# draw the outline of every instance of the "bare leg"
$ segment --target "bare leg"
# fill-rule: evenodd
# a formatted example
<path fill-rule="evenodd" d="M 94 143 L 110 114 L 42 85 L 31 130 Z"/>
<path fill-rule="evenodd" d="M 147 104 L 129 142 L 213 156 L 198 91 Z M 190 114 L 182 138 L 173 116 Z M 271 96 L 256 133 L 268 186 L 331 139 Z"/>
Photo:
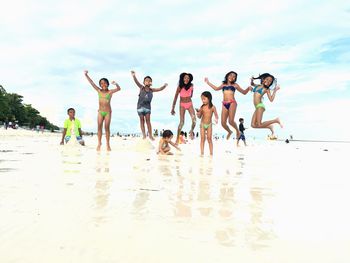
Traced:
<path fill-rule="evenodd" d="M 145 119 L 144 115 L 139 115 L 140 123 L 140 127 L 142 132 L 143 138 L 144 139 L 146 139 L 145 127 L 144 122 L 145 124 Z"/>
<path fill-rule="evenodd" d="M 102 129 L 104 118 L 99 112 L 98 114 L 98 119 L 97 117 L 98 125 L 98 133 L 97 131 L 98 138 L 98 142 L 97 149 L 95 150 L 100 151 L 102 143 L 101 141 L 102 139 Z"/>
<path fill-rule="evenodd" d="M 211 157 L 213 154 L 213 149 L 212 134 L 212 125 L 210 125 L 207 130 L 207 138 L 209 146 L 210 153 Z"/>
<path fill-rule="evenodd" d="M 227 124 L 227 121 L 229 114 L 228 110 L 224 107 L 226 106 L 222 106 L 221 119 L 221 124 L 224 129 L 228 132 L 228 134 L 226 138 L 228 140 L 230 137 L 232 133 L 232 132 Z"/>
<path fill-rule="evenodd" d="M 106 139 L 106 143 L 107 151 L 111 151 L 110 142 L 110 130 L 111 116 L 112 112 L 109 112 L 105 117 L 105 125 Z"/>
<path fill-rule="evenodd" d="M 205 154 L 204 153 L 205 137 L 205 131 L 203 127 L 201 127 L 200 130 L 200 137 L 201 135 L 200 145 L 201 155 Z"/>
<path fill-rule="evenodd" d="M 149 138 L 153 141 L 154 141 L 154 139 L 152 133 L 152 128 L 150 120 L 150 112 L 148 115 L 147 113 L 145 117 L 146 119 L 146 123 L 147 125 Z"/>
<path fill-rule="evenodd" d="M 180 118 L 180 122 L 178 127 L 176 140 L 175 144 L 178 145 L 179 143 L 179 137 L 183 127 L 184 123 L 185 110 L 184 108 L 180 106 L 179 108 Z"/>
<path fill-rule="evenodd" d="M 196 117 L 193 106 L 191 106 L 188 110 L 190 114 L 192 121 L 192 123 L 190 133 L 190 137 L 193 141 L 194 137 L 194 129 L 196 125 Z"/>
<path fill-rule="evenodd" d="M 252 124 L 252 127 L 257 128 L 265 128 L 270 129 L 271 133 L 272 133 L 271 136 L 274 136 L 274 132 L 273 125 L 271 124 L 278 123 L 281 127 L 282 129 L 283 125 L 281 123 L 279 118 L 263 122 L 262 123 L 263 112 L 266 110 L 263 108 L 257 108 L 253 116 L 255 115 L 255 120 L 254 127 Z"/>
<path fill-rule="evenodd" d="M 232 103 L 230 104 L 229 113 L 229 123 L 236 131 L 236 138 L 237 140 L 240 134 L 238 127 L 235 121 L 234 120 L 237 108 L 237 103 Z"/>

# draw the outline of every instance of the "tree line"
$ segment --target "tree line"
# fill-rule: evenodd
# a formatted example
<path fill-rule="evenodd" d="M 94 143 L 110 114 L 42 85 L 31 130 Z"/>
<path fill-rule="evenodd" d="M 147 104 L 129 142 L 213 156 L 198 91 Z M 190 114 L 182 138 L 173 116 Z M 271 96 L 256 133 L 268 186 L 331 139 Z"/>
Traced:
<path fill-rule="evenodd" d="M 31 104 L 23 104 L 23 96 L 15 93 L 7 93 L 1 84 L 0 86 L 0 122 L 16 122 L 20 126 L 26 126 L 30 128 L 34 128 L 38 125 L 43 126 L 47 129 L 51 130 L 51 131 L 55 130 L 59 130 L 59 127 L 49 122 L 46 118 L 41 116 L 39 111 L 33 108 Z"/>

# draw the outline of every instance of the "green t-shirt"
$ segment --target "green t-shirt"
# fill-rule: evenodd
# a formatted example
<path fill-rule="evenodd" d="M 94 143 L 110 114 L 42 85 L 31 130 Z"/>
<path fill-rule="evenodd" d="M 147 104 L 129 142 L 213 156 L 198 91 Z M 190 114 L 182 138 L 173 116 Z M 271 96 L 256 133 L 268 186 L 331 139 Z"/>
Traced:
<path fill-rule="evenodd" d="M 66 134 L 66 136 L 72 136 L 70 135 L 75 134 L 75 136 L 80 136 L 79 129 L 80 127 L 81 129 L 81 124 L 79 120 L 76 118 L 72 120 L 68 119 L 66 119 L 64 123 L 64 128 L 66 128 L 67 129 Z"/>

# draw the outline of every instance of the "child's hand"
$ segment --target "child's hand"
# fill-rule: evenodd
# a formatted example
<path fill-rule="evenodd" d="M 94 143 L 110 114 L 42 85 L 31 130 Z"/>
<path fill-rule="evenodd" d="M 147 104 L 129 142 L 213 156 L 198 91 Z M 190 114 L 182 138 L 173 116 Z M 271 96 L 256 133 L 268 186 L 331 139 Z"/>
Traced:
<path fill-rule="evenodd" d="M 208 85 L 209 81 L 207 77 L 206 76 L 204 80 L 205 82 L 206 83 L 207 83 Z"/>
<path fill-rule="evenodd" d="M 118 84 L 114 81 L 110 82 L 114 85 L 116 85 Z"/>
<path fill-rule="evenodd" d="M 165 89 L 168 85 L 167 83 L 164 83 L 163 87 L 164 86 Z"/>
<path fill-rule="evenodd" d="M 135 71 L 132 70 L 131 72 L 132 76 L 135 76 Z"/>
<path fill-rule="evenodd" d="M 277 85 L 275 88 L 276 91 L 280 89 L 280 85 Z"/>
<path fill-rule="evenodd" d="M 64 145 L 64 142 L 62 141 L 61 140 L 60 145 Z"/>
<path fill-rule="evenodd" d="M 254 85 L 254 76 L 251 76 L 250 81 L 251 81 L 250 84 L 253 85 Z"/>
<path fill-rule="evenodd" d="M 87 75 L 88 74 L 88 70 L 84 70 L 84 74 Z"/>
<path fill-rule="evenodd" d="M 173 108 L 171 111 L 172 116 L 173 115 L 175 115 L 175 112 Z"/>

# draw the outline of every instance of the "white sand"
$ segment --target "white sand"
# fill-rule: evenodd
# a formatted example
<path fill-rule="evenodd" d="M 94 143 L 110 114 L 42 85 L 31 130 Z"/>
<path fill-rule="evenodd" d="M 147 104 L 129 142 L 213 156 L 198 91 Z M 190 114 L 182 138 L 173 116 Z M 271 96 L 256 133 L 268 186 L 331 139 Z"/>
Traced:
<path fill-rule="evenodd" d="M 46 262 L 192 262 L 284 262 L 329 262 L 350 263 L 350 237 L 348 200 L 350 200 L 348 162 L 349 144 L 295 143 L 288 144 L 276 141 L 248 142 L 251 146 L 236 148 L 233 141 L 220 141 L 214 143 L 214 157 L 199 157 L 199 140 L 182 146 L 182 152 L 171 156 L 157 156 L 150 142 L 137 139 L 112 138 L 112 153 L 107 153 L 104 148 L 100 154 L 95 151 L 97 137 L 85 137 L 87 147 L 59 146 L 60 134 L 0 130 L 0 262 Z"/>

